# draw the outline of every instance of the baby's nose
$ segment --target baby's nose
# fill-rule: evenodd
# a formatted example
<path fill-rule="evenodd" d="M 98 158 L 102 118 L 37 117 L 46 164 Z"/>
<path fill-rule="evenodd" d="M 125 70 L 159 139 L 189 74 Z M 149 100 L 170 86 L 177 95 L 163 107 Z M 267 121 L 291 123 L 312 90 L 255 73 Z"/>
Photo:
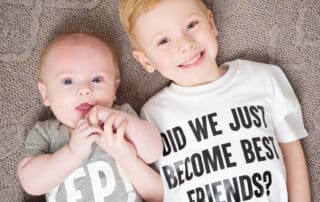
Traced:
<path fill-rule="evenodd" d="M 79 90 L 79 95 L 83 96 L 87 95 L 91 95 L 92 92 L 89 86 L 85 85 L 82 85 Z"/>

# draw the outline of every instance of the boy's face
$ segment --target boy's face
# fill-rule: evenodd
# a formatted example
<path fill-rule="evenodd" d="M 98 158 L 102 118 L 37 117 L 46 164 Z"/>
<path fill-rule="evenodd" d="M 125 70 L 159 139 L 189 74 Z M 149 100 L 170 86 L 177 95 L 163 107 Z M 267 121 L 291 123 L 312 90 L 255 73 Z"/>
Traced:
<path fill-rule="evenodd" d="M 111 52 L 111 50 L 103 45 L 86 43 L 88 44 L 61 44 L 57 45 L 50 50 L 46 58 L 42 77 L 43 81 L 38 84 L 39 89 L 45 105 L 50 107 L 57 119 L 71 128 L 74 128 L 79 120 L 95 105 L 100 105 L 108 107 L 111 107 L 115 98 L 119 81 L 115 73 L 115 66 Z"/>
<path fill-rule="evenodd" d="M 214 23 L 212 14 L 209 10 L 205 10 L 196 0 L 164 0 L 150 10 L 140 15 L 134 28 L 135 38 L 137 43 L 138 49 L 133 51 L 133 55 L 142 65 L 147 71 L 152 72 L 156 69 L 164 76 L 178 84 L 184 86 L 194 86 L 209 82 L 215 79 L 219 74 L 215 60 L 218 47 L 216 38 L 218 33 Z"/>

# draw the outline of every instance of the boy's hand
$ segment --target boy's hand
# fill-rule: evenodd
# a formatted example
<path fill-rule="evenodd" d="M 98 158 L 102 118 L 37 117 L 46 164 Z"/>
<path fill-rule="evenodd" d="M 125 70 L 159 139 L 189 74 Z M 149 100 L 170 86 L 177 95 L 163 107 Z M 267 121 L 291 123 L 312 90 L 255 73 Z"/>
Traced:
<path fill-rule="evenodd" d="M 113 110 L 105 107 L 99 106 L 94 106 L 89 112 L 86 116 L 86 117 L 91 125 L 95 127 L 103 129 L 103 124 L 108 117 L 111 112 L 113 112 Z"/>
<path fill-rule="evenodd" d="M 103 134 L 103 131 L 99 128 L 91 126 L 90 125 L 88 121 L 84 119 L 80 119 L 76 127 L 72 133 L 70 139 L 69 146 L 74 155 L 82 159 L 82 160 L 86 159 L 89 155 L 91 151 L 91 146 L 94 141 L 102 134 Z"/>
<path fill-rule="evenodd" d="M 117 120 L 119 114 L 111 112 L 108 117 L 103 126 L 104 133 L 100 137 L 95 140 L 98 145 L 118 162 L 121 164 L 123 162 L 128 162 L 136 159 L 137 157 L 137 152 L 135 148 L 130 142 L 125 139 L 125 131 L 127 126 L 127 122 L 125 121 L 120 122 L 118 128 L 115 128 L 114 125 L 115 120 Z"/>

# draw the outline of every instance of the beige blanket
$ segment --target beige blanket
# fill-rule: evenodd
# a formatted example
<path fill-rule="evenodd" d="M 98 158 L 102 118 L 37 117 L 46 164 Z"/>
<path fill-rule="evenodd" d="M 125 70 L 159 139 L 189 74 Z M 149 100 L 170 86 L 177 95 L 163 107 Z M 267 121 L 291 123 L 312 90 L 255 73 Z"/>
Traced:
<path fill-rule="evenodd" d="M 0 0 L 0 131 L 0 201 L 42 201 L 43 197 L 32 197 L 24 194 L 17 177 L 16 170 L 18 161 L 22 154 L 24 141 L 27 132 L 37 120 L 42 120 L 51 116 L 49 110 L 43 107 L 36 87 L 38 72 L 38 59 L 43 49 L 51 39 L 62 33 L 80 31 L 96 33 L 112 42 L 116 48 L 121 60 L 121 67 L 122 81 L 118 95 L 117 104 L 128 102 L 138 111 L 145 101 L 169 82 L 157 74 L 147 74 L 133 59 L 130 52 L 131 48 L 129 41 L 119 22 L 117 0 Z M 320 163 L 320 60 L 320 0 L 206 0 L 207 3 L 214 13 L 219 32 L 220 51 L 218 57 L 219 64 L 229 60 L 240 58 L 280 65 L 287 75 L 301 103 L 306 127 L 310 136 L 303 140 L 308 166 L 313 198 L 314 202 L 320 201 L 320 175 L 319 171 Z"/>

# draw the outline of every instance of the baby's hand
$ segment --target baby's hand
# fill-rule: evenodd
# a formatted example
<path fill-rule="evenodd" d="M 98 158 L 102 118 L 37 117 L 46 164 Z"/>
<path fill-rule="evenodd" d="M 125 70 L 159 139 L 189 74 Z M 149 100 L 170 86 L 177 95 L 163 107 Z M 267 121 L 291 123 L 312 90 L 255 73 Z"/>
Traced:
<path fill-rule="evenodd" d="M 103 126 L 104 133 L 100 137 L 96 139 L 96 143 L 106 152 L 111 156 L 118 162 L 120 163 L 122 162 L 126 162 L 134 160 L 137 158 L 137 152 L 135 148 L 130 142 L 126 140 L 125 135 L 125 131 L 127 126 L 127 122 L 125 121 L 120 122 L 119 126 L 116 128 L 114 127 L 114 123 L 117 119 L 119 114 L 112 112 L 110 113 L 108 117 Z"/>
<path fill-rule="evenodd" d="M 88 121 L 84 119 L 81 119 L 77 124 L 76 128 L 74 130 L 71 135 L 70 139 L 69 146 L 71 150 L 75 155 L 83 160 L 87 158 L 89 155 L 91 151 L 91 146 L 94 141 L 102 134 L 103 134 L 103 131 L 99 128 L 91 126 L 90 125 Z"/>

